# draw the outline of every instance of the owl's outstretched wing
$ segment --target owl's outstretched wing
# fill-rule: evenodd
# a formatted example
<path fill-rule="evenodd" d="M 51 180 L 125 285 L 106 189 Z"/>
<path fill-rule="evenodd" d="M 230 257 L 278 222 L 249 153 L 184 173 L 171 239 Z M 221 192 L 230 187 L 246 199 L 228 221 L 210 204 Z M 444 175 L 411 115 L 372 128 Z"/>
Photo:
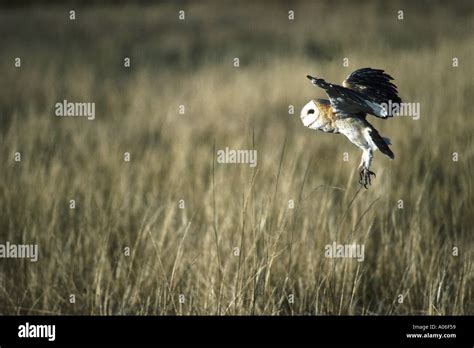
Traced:
<path fill-rule="evenodd" d="M 401 99 L 398 95 L 397 86 L 392 83 L 393 78 L 380 69 L 362 68 L 351 73 L 342 83 L 343 86 L 358 92 L 373 101 L 380 104 L 384 103 L 388 104 L 389 100 L 393 103 L 401 103 Z"/>
<path fill-rule="evenodd" d="M 389 99 L 392 103 L 401 101 L 397 94 L 396 87 L 388 80 L 392 78 L 381 70 L 366 68 L 360 69 L 352 73 L 343 83 L 345 87 L 329 83 L 324 80 L 307 75 L 307 78 L 315 85 L 325 90 L 329 98 L 332 107 L 337 116 L 341 118 L 352 116 L 370 114 L 378 117 L 385 118 L 392 116 L 386 109 L 384 104 L 388 104 Z"/>

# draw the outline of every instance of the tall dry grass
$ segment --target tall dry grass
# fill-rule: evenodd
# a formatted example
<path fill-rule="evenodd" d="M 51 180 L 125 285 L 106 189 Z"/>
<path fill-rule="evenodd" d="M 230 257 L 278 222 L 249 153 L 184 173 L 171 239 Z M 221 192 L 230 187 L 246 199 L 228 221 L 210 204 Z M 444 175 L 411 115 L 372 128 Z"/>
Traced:
<path fill-rule="evenodd" d="M 0 64 L 4 86 L 0 94 L 1 127 L 0 145 L 0 242 L 39 244 L 40 261 L 0 259 L 0 314 L 272 314 L 473 314 L 473 277 L 472 260 L 474 123 L 470 104 L 474 89 L 472 44 L 474 7 L 467 2 L 438 3 L 318 2 L 300 2 L 293 5 L 297 19 L 289 23 L 285 3 L 253 2 L 224 3 L 216 2 L 183 4 L 163 3 L 155 6 L 79 7 L 75 23 L 66 19 L 69 8 L 41 6 L 0 11 L 0 33 L 3 37 Z M 364 66 L 383 68 L 395 77 L 403 100 L 421 103 L 421 119 L 370 120 L 384 136 L 391 137 L 396 158 L 393 162 L 376 152 L 374 166 L 377 177 L 369 190 L 359 189 L 356 170 L 361 153 L 343 137 L 314 132 L 303 127 L 297 115 L 302 105 L 313 97 L 325 97 L 304 78 L 308 72 L 338 83 L 351 71 Z M 96 102 L 96 120 L 54 117 L 54 103 L 64 100 Z M 216 150 L 225 148 L 258 150 L 258 167 L 216 163 Z M 324 246 L 333 242 L 365 244 L 365 261 L 325 258 Z M 176 21 L 177 10 L 186 8 L 186 22 Z M 124 56 L 132 57 L 132 67 L 126 70 L 121 64 Z M 13 68 L 13 57 L 22 57 L 22 68 Z M 405 21 L 397 21 L 396 10 L 405 10 Z M 232 58 L 240 57 L 240 68 L 232 67 Z M 452 57 L 459 57 L 459 68 L 452 68 Z M 20 163 L 12 159 L 18 150 L 23 155 Z M 349 57 L 350 67 L 342 67 L 342 57 Z M 123 162 L 124 151 L 131 154 L 131 162 Z M 76 199 L 77 209 L 69 209 L 69 200 Z M 288 115 L 289 104 L 296 106 L 295 115 Z M 178 105 L 185 105 L 185 115 L 178 114 Z M 459 153 L 459 162 L 452 161 L 453 152 Z M 459 248 L 459 256 L 453 256 L 453 247 Z"/>

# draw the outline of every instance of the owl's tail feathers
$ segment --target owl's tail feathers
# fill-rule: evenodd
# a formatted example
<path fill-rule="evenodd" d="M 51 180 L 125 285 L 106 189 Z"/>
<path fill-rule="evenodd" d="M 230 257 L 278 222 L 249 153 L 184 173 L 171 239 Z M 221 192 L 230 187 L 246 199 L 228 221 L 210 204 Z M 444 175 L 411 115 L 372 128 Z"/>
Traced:
<path fill-rule="evenodd" d="M 390 139 L 381 137 L 379 133 L 374 128 L 370 128 L 372 129 L 369 129 L 369 134 L 372 140 L 377 147 L 381 152 L 393 160 L 395 157 L 394 153 L 391 150 L 388 145 L 390 145 Z"/>

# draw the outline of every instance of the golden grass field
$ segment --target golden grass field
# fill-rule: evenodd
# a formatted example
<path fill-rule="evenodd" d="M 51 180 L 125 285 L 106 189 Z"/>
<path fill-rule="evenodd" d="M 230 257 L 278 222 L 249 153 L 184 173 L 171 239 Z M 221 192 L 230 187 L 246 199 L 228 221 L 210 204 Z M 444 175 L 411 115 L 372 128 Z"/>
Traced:
<path fill-rule="evenodd" d="M 264 1 L 212 1 L 134 6 L 38 6 L 0 10 L 1 125 L 0 130 L 0 243 L 36 243 L 40 250 L 38 263 L 25 259 L 0 259 L 0 314 L 275 315 L 405 314 L 448 315 L 474 314 L 473 258 L 474 190 L 474 121 L 471 104 L 474 92 L 473 44 L 474 5 L 468 1 L 436 2 L 315 1 L 292 3 Z M 421 103 L 420 120 L 397 116 L 388 120 L 369 118 L 382 135 L 391 138 L 394 162 L 376 151 L 372 169 L 378 175 L 369 190 L 359 189 L 357 167 L 362 153 L 344 137 L 305 129 L 299 118 L 300 109 L 309 99 L 326 96 L 305 78 L 308 73 L 339 84 L 350 72 L 362 67 L 382 68 L 394 77 L 403 101 Z M 54 116 L 54 104 L 61 101 L 96 102 L 96 120 Z M 325 258 L 324 246 L 335 242 L 364 244 L 365 260 Z M 216 152 L 224 148 L 258 150 L 258 165 L 217 163 Z M 178 10 L 186 10 L 186 21 L 178 21 Z M 123 67 L 123 57 L 131 57 L 131 68 Z M 68 19 L 71 7 L 77 11 L 75 22 Z M 288 10 L 295 10 L 295 21 L 288 21 Z M 14 58 L 21 57 L 21 68 L 14 67 Z M 396 19 L 399 9 L 404 10 L 404 20 Z M 240 68 L 233 67 L 233 58 L 240 58 Z M 14 161 L 14 153 L 21 152 L 21 162 Z M 295 105 L 295 115 L 288 114 L 289 105 Z M 131 162 L 124 161 L 124 152 L 130 152 Z M 459 58 L 459 67 L 453 67 L 452 58 Z M 70 199 L 76 200 L 76 209 L 70 209 Z M 185 114 L 179 114 L 179 105 L 185 105 Z M 349 68 L 341 63 L 349 57 Z"/>

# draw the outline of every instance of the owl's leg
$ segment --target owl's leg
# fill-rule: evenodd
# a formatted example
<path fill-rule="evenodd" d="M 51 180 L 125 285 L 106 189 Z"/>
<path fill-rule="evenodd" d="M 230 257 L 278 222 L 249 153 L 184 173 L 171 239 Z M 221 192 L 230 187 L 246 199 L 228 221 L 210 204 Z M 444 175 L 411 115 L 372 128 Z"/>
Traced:
<path fill-rule="evenodd" d="M 369 184 L 370 186 L 371 184 L 371 178 L 372 174 L 375 178 L 376 176 L 375 172 L 370 171 L 370 167 L 373 156 L 372 151 L 369 147 L 369 149 L 363 149 L 363 152 L 361 160 L 359 167 L 359 173 L 360 177 L 359 180 L 359 184 L 364 186 L 367 190 Z"/>

